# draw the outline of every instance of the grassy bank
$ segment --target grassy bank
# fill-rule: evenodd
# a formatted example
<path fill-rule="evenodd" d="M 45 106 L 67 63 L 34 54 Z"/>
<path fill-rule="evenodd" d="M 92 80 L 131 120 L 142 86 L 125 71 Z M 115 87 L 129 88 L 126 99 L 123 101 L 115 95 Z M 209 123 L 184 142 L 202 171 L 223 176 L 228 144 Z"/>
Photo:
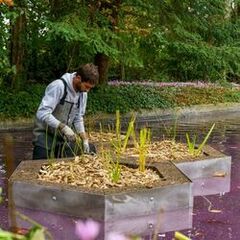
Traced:
<path fill-rule="evenodd" d="M 231 102 L 240 102 L 240 90 L 236 88 L 227 88 L 210 86 L 204 87 L 182 86 L 184 87 L 174 86 L 166 86 L 162 87 L 138 85 L 108 85 L 95 88 L 89 93 L 87 113 L 88 115 L 95 114 L 99 112 L 106 113 L 115 113 L 116 109 L 119 109 L 122 114 L 132 110 L 137 111 L 141 109 L 150 110 L 158 108 L 158 109 L 162 109 L 197 105 L 202 104 L 213 104 Z M 44 94 L 45 86 L 41 85 L 28 85 L 24 91 L 17 92 L 9 91 L 8 89 L 0 90 L 0 120 L 4 120 L 11 119 L 15 120 L 21 118 L 33 118 L 43 95 Z"/>

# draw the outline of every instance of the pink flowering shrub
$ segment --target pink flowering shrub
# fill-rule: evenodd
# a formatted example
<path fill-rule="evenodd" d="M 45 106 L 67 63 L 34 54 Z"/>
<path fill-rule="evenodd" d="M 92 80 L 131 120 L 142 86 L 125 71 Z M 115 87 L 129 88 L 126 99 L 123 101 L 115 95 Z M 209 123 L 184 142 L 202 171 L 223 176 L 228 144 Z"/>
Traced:
<path fill-rule="evenodd" d="M 216 84 L 210 83 L 205 83 L 200 81 L 194 82 L 157 82 L 147 81 L 135 82 L 117 81 L 110 81 L 109 80 L 108 85 L 116 86 L 125 85 L 138 85 L 154 87 L 186 87 L 190 86 L 191 87 L 201 88 L 216 87 L 220 87 Z"/>

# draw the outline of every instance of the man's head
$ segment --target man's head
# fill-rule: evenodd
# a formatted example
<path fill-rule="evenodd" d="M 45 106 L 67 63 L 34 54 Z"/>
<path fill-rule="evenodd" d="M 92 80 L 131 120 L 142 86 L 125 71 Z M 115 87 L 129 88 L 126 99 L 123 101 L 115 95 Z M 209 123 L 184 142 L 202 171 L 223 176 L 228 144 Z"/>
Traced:
<path fill-rule="evenodd" d="M 99 77 L 98 67 L 93 64 L 89 63 L 79 67 L 79 69 L 77 69 L 76 76 L 74 79 L 73 85 L 76 91 L 85 92 L 87 92 L 92 88 L 98 83 Z"/>

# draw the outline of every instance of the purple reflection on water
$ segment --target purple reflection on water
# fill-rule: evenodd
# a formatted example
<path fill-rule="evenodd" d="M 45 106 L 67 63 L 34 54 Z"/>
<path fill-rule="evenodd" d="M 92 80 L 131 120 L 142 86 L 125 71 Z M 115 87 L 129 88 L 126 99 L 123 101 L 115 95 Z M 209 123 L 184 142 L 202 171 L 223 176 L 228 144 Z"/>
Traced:
<path fill-rule="evenodd" d="M 232 239 L 239 240 L 240 230 L 240 176 L 239 172 L 240 166 L 240 127 L 233 123 L 229 122 L 228 123 L 223 130 L 217 126 L 214 133 L 213 132 L 214 138 L 210 140 L 212 146 L 228 155 L 232 156 L 231 187 L 231 191 L 228 193 L 223 193 L 201 197 L 201 196 L 194 198 L 193 220 L 193 225 L 192 229 L 183 230 L 179 229 L 176 229 L 196 240 L 200 239 L 213 240 L 217 239 L 219 240 Z M 31 158 L 31 131 L 27 130 L 25 131 L 21 131 L 12 133 L 16 142 L 15 147 L 15 153 L 16 159 L 27 159 Z M 0 227 L 6 230 L 8 226 L 7 213 L 7 200 L 4 203 L 0 205 Z M 2 165 L 2 143 L 0 146 L 0 186 L 4 188 L 4 195 L 6 190 L 4 186 L 5 178 L 5 174 Z M 164 234 L 159 234 L 158 239 L 164 239 L 171 240 L 174 232 L 169 232 Z M 179 129 L 179 134 L 185 135 L 185 130 L 189 128 L 185 125 L 183 130 Z M 3 134 L 0 134 L 0 144 L 2 140 Z M 149 240 L 149 236 L 145 238 Z M 149 229 L 149 234 L 152 232 Z"/>

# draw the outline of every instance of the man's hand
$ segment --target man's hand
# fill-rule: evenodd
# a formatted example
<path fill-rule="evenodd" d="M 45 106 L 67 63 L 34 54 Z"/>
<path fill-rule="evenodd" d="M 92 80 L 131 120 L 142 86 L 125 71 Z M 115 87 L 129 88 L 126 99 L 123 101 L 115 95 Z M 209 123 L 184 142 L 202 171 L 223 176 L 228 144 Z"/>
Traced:
<path fill-rule="evenodd" d="M 83 152 L 86 153 L 90 153 L 90 149 L 88 139 L 84 139 L 83 142 Z"/>
<path fill-rule="evenodd" d="M 71 128 L 66 125 L 64 127 L 60 129 L 61 133 L 66 137 L 68 141 L 76 141 L 76 137 L 74 132 Z"/>

